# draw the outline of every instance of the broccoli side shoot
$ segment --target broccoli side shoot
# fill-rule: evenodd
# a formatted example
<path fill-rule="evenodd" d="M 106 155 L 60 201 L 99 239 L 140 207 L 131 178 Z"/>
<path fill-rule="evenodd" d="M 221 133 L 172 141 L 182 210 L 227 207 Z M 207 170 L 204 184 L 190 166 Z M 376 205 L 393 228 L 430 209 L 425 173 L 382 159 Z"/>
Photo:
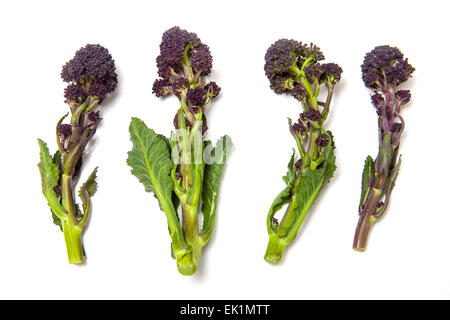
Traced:
<path fill-rule="evenodd" d="M 372 226 L 385 212 L 397 177 L 401 161 L 398 151 L 401 135 L 404 129 L 404 120 L 400 114 L 401 108 L 411 100 L 410 90 L 400 90 L 399 86 L 410 78 L 415 69 L 410 65 L 398 48 L 385 45 L 376 47 L 365 56 L 362 66 L 362 78 L 365 86 L 373 91 L 371 100 L 378 116 L 379 138 L 379 152 L 375 160 L 370 156 L 366 157 L 362 180 L 362 190 L 359 208 L 359 219 L 352 248 L 359 251 L 365 251 L 369 232 Z"/>
<path fill-rule="evenodd" d="M 42 188 L 51 210 L 54 223 L 59 226 L 64 235 L 70 264 L 82 264 L 85 256 L 82 241 L 82 233 L 88 220 L 91 203 L 91 198 L 97 190 L 96 174 L 98 169 L 96 167 L 79 190 L 79 197 L 82 203 L 81 207 L 75 202 L 74 189 L 81 175 L 83 152 L 94 135 L 101 120 L 100 111 L 96 110 L 106 96 L 114 91 L 117 85 L 117 75 L 115 71 L 115 63 L 107 49 L 99 45 L 89 44 L 77 51 L 73 59 L 66 63 L 62 68 L 61 77 L 68 84 L 64 91 L 65 101 L 69 107 L 69 112 L 58 121 L 56 128 L 56 141 L 59 149 L 51 157 L 45 142 L 39 139 L 40 153 L 40 159 L 39 168 L 42 180 Z M 68 117 L 67 123 L 62 122 Z"/>
<path fill-rule="evenodd" d="M 195 274 L 202 249 L 212 235 L 215 219 L 220 180 L 226 156 L 227 149 L 231 147 L 231 142 L 228 136 L 221 137 L 213 149 L 211 142 L 205 139 L 207 128 L 206 110 L 210 103 L 216 99 L 222 89 L 214 82 L 207 82 L 205 77 L 210 74 L 212 66 L 212 57 L 208 46 L 202 43 L 195 33 L 191 33 L 178 27 L 174 27 L 163 33 L 160 54 L 156 60 L 159 78 L 154 81 L 152 91 L 158 97 L 175 96 L 179 101 L 180 105 L 173 119 L 174 130 L 168 138 L 156 133 L 147 127 L 143 121 L 137 118 L 133 118 L 130 125 L 130 133 L 133 149 L 128 154 L 127 163 L 132 167 L 132 172 L 144 185 L 146 191 L 154 193 L 167 217 L 171 239 L 172 256 L 176 259 L 179 272 L 184 275 Z"/>
<path fill-rule="evenodd" d="M 271 264 L 277 264 L 281 259 L 285 249 L 295 237 L 307 213 L 323 187 L 333 175 L 335 168 L 334 143 L 332 133 L 324 129 L 323 125 L 328 116 L 335 85 L 341 80 L 342 69 L 336 63 L 320 63 L 325 57 L 318 47 L 313 44 L 307 45 L 295 40 L 281 39 L 270 46 L 265 56 L 265 72 L 270 82 L 271 89 L 278 93 L 289 94 L 299 101 L 302 107 L 298 120 L 294 123 L 289 118 L 289 129 L 295 140 L 299 155 L 298 161 L 294 152 L 289 162 L 287 175 L 283 177 L 286 187 L 280 192 L 271 205 L 267 218 L 267 228 L 269 235 L 269 241 L 264 259 Z M 285 213 L 280 222 L 275 216 L 275 213 L 286 205 Z M 319 101 L 320 90 L 327 90 L 327 97 L 325 101 Z"/>

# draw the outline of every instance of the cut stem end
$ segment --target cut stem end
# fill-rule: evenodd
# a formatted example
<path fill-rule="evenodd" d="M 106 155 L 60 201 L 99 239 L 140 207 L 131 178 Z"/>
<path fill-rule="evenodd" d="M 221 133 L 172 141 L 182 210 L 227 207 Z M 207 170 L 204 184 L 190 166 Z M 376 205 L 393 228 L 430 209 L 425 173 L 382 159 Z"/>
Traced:
<path fill-rule="evenodd" d="M 287 245 L 288 244 L 284 241 L 280 239 L 275 235 L 276 236 L 270 236 L 269 241 L 264 258 L 266 262 L 271 263 L 269 264 L 277 265 L 280 261 Z"/>

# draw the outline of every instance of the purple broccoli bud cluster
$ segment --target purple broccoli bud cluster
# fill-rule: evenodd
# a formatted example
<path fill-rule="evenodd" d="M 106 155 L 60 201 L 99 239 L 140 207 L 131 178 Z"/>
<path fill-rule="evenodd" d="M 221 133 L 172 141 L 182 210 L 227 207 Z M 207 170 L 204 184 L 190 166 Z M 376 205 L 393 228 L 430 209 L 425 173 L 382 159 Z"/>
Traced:
<path fill-rule="evenodd" d="M 100 119 L 100 114 L 97 110 L 97 112 L 90 112 L 88 115 L 88 120 L 92 123 L 98 122 Z"/>
<path fill-rule="evenodd" d="M 362 77 L 366 87 L 376 90 L 385 88 L 388 86 L 396 86 L 408 80 L 411 76 L 415 69 L 408 63 L 408 59 L 404 59 L 403 55 L 398 48 L 386 45 L 374 47 L 374 49 L 365 55 L 364 61 L 361 67 L 362 71 Z"/>
<path fill-rule="evenodd" d="M 63 66 L 61 74 L 62 79 L 70 84 L 65 91 L 65 96 L 67 100 L 78 102 L 82 101 L 88 96 L 94 96 L 101 100 L 108 94 L 113 92 L 117 85 L 117 75 L 115 71 L 115 64 L 108 50 L 100 45 L 95 45 L 89 44 L 78 50 L 73 58 Z"/>
<path fill-rule="evenodd" d="M 407 103 L 411 100 L 411 94 L 409 90 L 398 90 L 396 93 L 396 97 L 398 101 L 401 105 L 403 105 Z"/>
<path fill-rule="evenodd" d="M 190 107 L 202 107 L 206 101 L 207 90 L 201 87 L 195 87 L 197 88 L 190 89 L 187 91 L 186 98 L 187 102 Z"/>
<path fill-rule="evenodd" d="M 69 124 L 59 124 L 57 127 L 57 135 L 61 137 L 67 138 L 68 137 L 72 134 L 72 126 Z"/>
<path fill-rule="evenodd" d="M 189 86 L 189 82 L 186 78 L 182 77 L 178 77 L 180 78 L 177 78 L 170 84 L 170 82 L 169 83 L 170 85 L 172 90 L 175 92 L 179 92 L 184 90 L 188 88 Z"/>
<path fill-rule="evenodd" d="M 318 137 L 316 138 L 315 142 L 318 146 L 323 147 L 324 147 L 328 146 L 329 142 L 329 139 L 327 135 L 323 133 L 320 133 Z"/>
<path fill-rule="evenodd" d="M 317 63 L 312 65 L 305 67 L 304 69 L 305 75 L 309 82 L 314 82 L 316 79 L 320 84 L 324 83 L 328 85 L 329 80 L 332 84 L 336 84 L 341 78 L 341 75 L 343 71 L 341 67 L 334 63 L 329 63 L 321 64 Z"/>
<path fill-rule="evenodd" d="M 297 63 L 300 56 L 303 51 L 303 47 L 302 43 L 295 40 L 281 39 L 270 46 L 266 53 L 265 58 L 265 64 L 264 68 L 266 75 L 269 79 L 273 78 L 276 75 L 280 75 L 284 73 L 289 73 L 291 70 Z"/>
<path fill-rule="evenodd" d="M 306 131 L 311 129 L 311 123 L 309 122 L 319 122 L 321 118 L 321 114 L 320 111 L 313 109 L 308 109 L 308 110 L 301 113 L 300 113 L 298 121 L 292 125 L 292 131 L 300 135 L 302 135 L 307 132 Z"/>
<path fill-rule="evenodd" d="M 366 86 L 374 91 L 374 94 L 370 97 L 380 119 L 380 126 L 381 134 L 392 133 L 391 140 L 393 145 L 397 145 L 400 139 L 400 135 L 403 129 L 403 122 L 399 114 L 401 106 L 407 104 L 411 99 L 411 94 L 409 90 L 397 90 L 398 85 L 408 80 L 412 75 L 415 69 L 408 63 L 408 59 L 405 59 L 403 54 L 398 48 L 385 45 L 376 47 L 365 55 L 364 61 L 361 67 L 362 73 L 362 78 Z"/>
<path fill-rule="evenodd" d="M 65 97 L 67 101 L 74 101 L 78 103 L 83 102 L 86 98 L 86 96 L 83 89 L 80 85 L 76 84 L 70 84 L 65 88 L 64 93 L 64 97 Z"/>
<path fill-rule="evenodd" d="M 208 46 L 204 44 L 200 44 L 191 50 L 192 52 L 189 58 L 190 63 L 194 72 L 196 73 L 199 72 L 205 76 L 210 74 L 212 66 L 212 57 Z"/>
<path fill-rule="evenodd" d="M 332 86 L 338 82 L 341 78 L 342 70 L 337 64 L 333 63 L 320 64 L 319 61 L 324 60 L 324 56 L 319 47 L 313 44 L 307 45 L 295 40 L 281 39 L 270 46 L 266 52 L 264 69 L 265 73 L 269 80 L 271 89 L 278 93 L 285 93 L 290 94 L 302 102 L 307 94 L 303 78 L 312 84 L 325 84 L 328 86 Z"/>
<path fill-rule="evenodd" d="M 190 46 L 189 52 L 190 51 L 202 43 L 195 33 L 191 33 L 176 26 L 164 32 L 160 46 L 160 55 L 156 58 L 159 77 L 167 80 L 171 74 L 171 69 L 176 72 L 180 71 L 184 53 L 187 47 Z"/>
<path fill-rule="evenodd" d="M 153 82 L 152 92 L 158 97 L 162 97 L 167 95 L 171 93 L 170 89 L 171 85 L 169 80 L 167 79 L 156 79 L 154 83 Z"/>
<path fill-rule="evenodd" d="M 218 96 L 220 88 L 216 83 L 212 82 L 205 85 L 203 78 L 211 73 L 213 59 L 208 46 L 202 43 L 195 33 L 191 33 L 176 26 L 164 32 L 160 46 L 160 54 L 156 59 L 158 71 L 160 79 L 156 79 L 153 85 L 153 93 L 158 97 L 163 97 L 172 94 L 176 95 L 180 99 L 185 99 L 187 103 L 191 106 L 201 107 L 212 99 Z"/>
<path fill-rule="evenodd" d="M 206 84 L 204 88 L 206 89 L 211 96 L 212 99 L 216 98 L 219 94 L 221 90 L 221 88 L 214 82 L 212 81 L 207 84 Z"/>
<path fill-rule="evenodd" d="M 301 113 L 300 115 L 300 119 L 303 121 L 309 120 L 312 121 L 317 122 L 320 120 L 321 116 L 321 115 L 320 111 L 313 109 L 308 109 L 308 110 Z"/>
<path fill-rule="evenodd" d="M 298 84 L 294 86 L 291 92 L 292 96 L 294 96 L 297 100 L 301 101 L 306 97 L 307 93 L 306 89 L 304 88 L 302 84 Z"/>
<path fill-rule="evenodd" d="M 296 69 L 302 66 L 307 60 L 309 64 L 313 64 L 324 59 L 324 56 L 318 47 L 311 43 L 309 46 L 295 40 L 281 39 L 270 46 L 265 55 L 265 64 L 264 69 L 267 77 L 270 79 L 276 75 L 291 74 L 296 75 Z"/>

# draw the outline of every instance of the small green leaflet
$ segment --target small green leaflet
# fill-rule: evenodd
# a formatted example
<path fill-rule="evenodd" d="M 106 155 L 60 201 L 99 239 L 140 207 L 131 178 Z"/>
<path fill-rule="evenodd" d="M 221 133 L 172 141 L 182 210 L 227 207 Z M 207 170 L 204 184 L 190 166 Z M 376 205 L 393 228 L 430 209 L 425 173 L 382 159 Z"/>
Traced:
<path fill-rule="evenodd" d="M 79 191 L 79 196 L 82 202 L 83 210 L 84 214 L 87 214 L 89 209 L 90 203 L 90 198 L 94 195 L 97 190 L 98 185 L 97 184 L 96 180 L 98 167 L 96 167 L 90 175 L 86 181 L 81 187 Z"/>
<path fill-rule="evenodd" d="M 62 158 L 61 154 L 59 150 L 57 150 L 53 156 L 52 161 L 54 163 L 58 166 L 59 170 L 61 170 L 62 164 Z"/>
<path fill-rule="evenodd" d="M 295 179 L 295 175 L 296 175 L 294 166 L 295 150 L 293 150 L 293 153 L 291 157 L 290 161 L 288 165 L 288 171 L 286 175 L 287 176 L 283 176 L 283 181 L 287 184 L 294 179 Z"/>
<path fill-rule="evenodd" d="M 360 203 L 359 208 L 361 213 L 363 203 L 366 201 L 370 187 L 371 184 L 374 180 L 374 163 L 373 159 L 370 155 L 366 158 L 365 162 L 364 169 L 362 177 L 362 183 L 361 190 L 362 188 Z"/>
<path fill-rule="evenodd" d="M 334 148 L 335 150 L 334 138 L 331 132 L 332 131 L 327 131 L 327 135 L 329 136 L 330 140 L 330 144 L 326 147 L 325 147 L 323 152 L 324 162 L 322 166 L 320 167 L 324 169 L 324 183 L 328 183 L 329 181 L 333 176 L 336 169 L 335 161 Z"/>
<path fill-rule="evenodd" d="M 54 188 L 58 185 L 60 177 L 60 171 L 57 163 L 58 159 L 57 153 L 54 158 L 55 163 L 49 153 L 46 143 L 40 139 L 38 139 L 38 143 L 40 148 L 40 161 L 38 165 L 41 176 L 42 191 L 52 211 L 52 213 L 60 219 L 63 218 L 66 213 L 65 209 L 61 204 L 55 193 Z"/>
<path fill-rule="evenodd" d="M 58 218 L 53 211 L 52 209 L 51 211 L 52 213 L 53 223 L 59 227 L 62 232 L 63 232 L 63 228 L 62 226 L 61 219 Z"/>
<path fill-rule="evenodd" d="M 294 184 L 296 176 L 294 171 L 292 173 L 295 154 L 294 151 L 288 165 L 288 173 L 282 178 L 286 183 L 286 187 L 279 193 L 273 202 L 269 210 L 267 220 L 267 226 L 269 233 L 275 233 L 276 231 L 273 225 L 272 220 L 276 212 L 282 208 L 286 204 L 290 201 L 292 195 L 292 191 Z"/>
<path fill-rule="evenodd" d="M 200 236 L 204 239 L 205 243 L 208 241 L 212 233 L 215 221 L 219 189 L 223 168 L 226 161 L 227 151 L 231 149 L 232 145 L 231 140 L 228 136 L 224 136 L 219 139 L 211 154 L 217 161 L 213 163 L 205 165 L 203 180 L 202 199 L 203 227 Z M 209 140 L 205 145 L 210 144 Z"/>
<path fill-rule="evenodd" d="M 40 139 L 38 139 L 38 143 L 40 148 L 40 161 L 38 165 L 41 174 L 42 190 L 45 196 L 50 192 L 54 193 L 54 189 L 58 184 L 60 176 L 60 172 L 59 168 L 57 164 L 53 162 L 53 160 L 50 155 L 46 143 Z"/>

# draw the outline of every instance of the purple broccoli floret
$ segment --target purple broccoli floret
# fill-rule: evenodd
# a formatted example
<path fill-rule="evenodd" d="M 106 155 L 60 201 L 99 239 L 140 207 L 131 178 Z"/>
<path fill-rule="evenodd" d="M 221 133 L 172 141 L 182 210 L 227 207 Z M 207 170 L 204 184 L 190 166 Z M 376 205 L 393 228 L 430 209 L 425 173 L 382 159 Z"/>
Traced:
<path fill-rule="evenodd" d="M 174 91 L 179 91 L 184 90 L 189 87 L 189 82 L 186 78 L 182 77 L 178 77 L 180 78 L 176 78 L 170 85 L 171 85 L 171 89 Z M 170 81 L 168 82 L 170 83 Z"/>
<path fill-rule="evenodd" d="M 380 118 L 380 128 L 382 135 L 392 132 L 391 142 L 397 144 L 399 140 L 401 132 L 394 130 L 399 117 L 400 107 L 411 100 L 411 95 L 409 90 L 397 90 L 398 86 L 409 79 L 415 70 L 401 52 L 398 48 L 385 45 L 376 47 L 365 55 L 364 61 L 361 67 L 362 73 L 362 78 L 366 86 L 376 92 L 371 96 L 372 102 Z"/>
<path fill-rule="evenodd" d="M 403 105 L 407 103 L 411 100 L 411 94 L 409 90 L 398 90 L 396 93 L 396 97 L 401 105 Z"/>
<path fill-rule="evenodd" d="M 193 106 L 202 107 L 204 104 L 206 100 L 206 95 L 207 91 L 203 88 L 199 87 L 196 87 L 196 88 L 188 90 L 186 96 L 187 101 L 189 106 Z"/>
<path fill-rule="evenodd" d="M 165 79 L 156 79 L 154 82 L 152 89 L 152 92 L 158 97 L 162 97 L 167 95 L 171 93 L 170 88 L 171 85 L 169 80 Z"/>
<path fill-rule="evenodd" d="M 61 136 L 66 138 L 72 134 L 72 126 L 69 124 L 59 124 L 57 127 L 57 135 L 60 136 Z"/>
<path fill-rule="evenodd" d="M 300 119 L 303 121 L 308 120 L 315 121 L 315 122 L 319 121 L 321 117 L 321 113 L 317 110 L 311 109 L 307 109 L 309 110 L 305 111 L 300 114 Z"/>
<path fill-rule="evenodd" d="M 76 84 L 70 84 L 65 88 L 64 93 L 64 97 L 65 97 L 67 101 L 82 102 L 86 97 L 83 89 L 80 85 Z"/>
<path fill-rule="evenodd" d="M 203 76 L 204 76 L 208 75 L 211 71 L 212 65 L 212 57 L 210 53 L 208 45 L 200 44 L 199 45 L 191 50 L 191 53 L 189 58 L 192 68 L 194 72 L 201 72 Z"/>
<path fill-rule="evenodd" d="M 317 85 L 326 84 L 327 87 L 333 86 L 341 79 L 342 70 L 337 64 L 333 63 L 320 64 L 319 61 L 323 60 L 324 56 L 319 47 L 313 44 L 307 45 L 295 40 L 281 39 L 271 45 L 266 52 L 264 69 L 265 73 L 269 80 L 271 89 L 278 93 L 285 93 L 290 94 L 300 101 L 304 101 L 307 94 L 312 95 Z"/>
<path fill-rule="evenodd" d="M 213 99 L 217 97 L 219 94 L 221 90 L 221 88 L 214 82 L 212 81 L 207 84 L 206 84 L 204 88 L 212 94 L 211 98 Z"/>
<path fill-rule="evenodd" d="M 160 46 L 160 54 L 155 61 L 157 61 L 158 73 L 161 78 L 168 79 L 171 73 L 171 69 L 177 72 L 183 59 L 183 55 L 187 46 L 194 48 L 202 43 L 195 33 L 191 33 L 176 26 L 164 32 Z"/>
<path fill-rule="evenodd" d="M 176 26 L 164 32 L 160 46 L 160 54 L 156 59 L 158 71 L 160 78 L 155 81 L 153 87 L 153 92 L 157 97 L 161 97 L 173 94 L 190 105 L 201 107 L 219 94 L 220 88 L 216 83 L 212 82 L 205 84 L 204 77 L 211 73 L 212 65 L 213 60 L 208 46 L 202 43 L 195 33 L 191 33 Z M 193 112 L 199 111 L 193 108 Z"/>
<path fill-rule="evenodd" d="M 101 101 L 108 94 L 113 92 L 117 85 L 117 75 L 115 71 L 115 64 L 108 50 L 100 45 L 89 44 L 78 50 L 73 58 L 63 66 L 61 76 L 64 81 L 70 83 L 69 87 L 66 91 L 66 98 L 70 101 L 81 96 L 75 96 L 75 87 L 70 86 L 77 85 L 82 88 L 85 95 L 95 96 Z"/>
<path fill-rule="evenodd" d="M 307 92 L 303 86 L 302 84 L 296 84 L 292 90 L 291 93 L 297 100 L 301 101 L 306 97 L 307 93 Z"/>
<path fill-rule="evenodd" d="M 321 65 L 322 71 L 322 79 L 326 84 L 329 79 L 330 82 L 334 84 L 340 81 L 343 70 L 340 66 L 334 63 L 326 63 Z"/>
<path fill-rule="evenodd" d="M 291 76 L 287 75 L 275 75 L 274 77 L 270 79 L 270 85 L 271 89 L 275 91 L 276 93 L 280 93 L 291 92 L 294 88 L 295 83 Z"/>
<path fill-rule="evenodd" d="M 316 138 L 315 142 L 318 146 L 322 147 L 326 147 L 329 143 L 329 139 L 327 135 L 323 133 L 320 133 L 318 137 Z"/>
<path fill-rule="evenodd" d="M 389 85 L 396 86 L 410 78 L 415 69 L 408 63 L 408 59 L 404 59 L 402 54 L 398 48 L 385 45 L 381 46 L 377 46 L 365 56 L 364 61 L 361 67 L 362 71 L 362 77 L 366 87 L 373 89 L 381 89 Z"/>
<path fill-rule="evenodd" d="M 270 46 L 266 53 L 265 58 L 265 64 L 264 69 L 267 77 L 270 79 L 277 74 L 289 73 L 293 65 L 295 65 L 304 48 L 301 42 L 295 41 L 297 40 L 280 39 Z"/>

